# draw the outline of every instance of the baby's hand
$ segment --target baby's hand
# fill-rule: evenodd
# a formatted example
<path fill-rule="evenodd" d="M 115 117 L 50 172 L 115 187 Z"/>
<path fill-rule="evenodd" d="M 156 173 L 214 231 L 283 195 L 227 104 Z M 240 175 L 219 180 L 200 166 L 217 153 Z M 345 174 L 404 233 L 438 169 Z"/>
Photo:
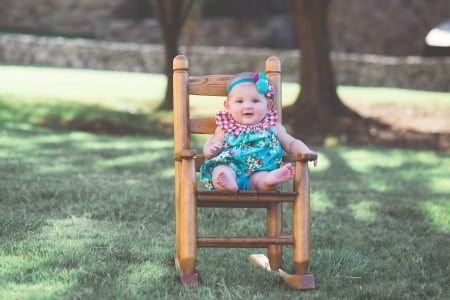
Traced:
<path fill-rule="evenodd" d="M 208 159 L 217 155 L 222 152 L 224 148 L 222 144 L 220 143 L 212 143 L 214 144 L 209 144 L 209 150 L 206 156 L 207 156 Z"/>

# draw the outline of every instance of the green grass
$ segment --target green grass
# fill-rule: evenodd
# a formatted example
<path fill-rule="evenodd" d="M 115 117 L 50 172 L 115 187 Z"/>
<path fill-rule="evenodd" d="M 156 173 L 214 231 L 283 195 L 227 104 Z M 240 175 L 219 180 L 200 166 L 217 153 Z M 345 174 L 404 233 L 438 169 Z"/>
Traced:
<path fill-rule="evenodd" d="M 92 95 L 79 101 L 67 87 L 67 94 L 53 92 L 38 98 L 10 90 L 8 95 L 0 93 L 0 299 L 335 299 L 449 299 L 450 261 L 450 234 L 450 157 L 445 154 L 429 151 L 352 147 L 317 148 L 320 157 L 319 166 L 311 169 L 312 222 L 311 227 L 312 255 L 310 271 L 314 274 L 319 288 L 313 291 L 301 292 L 287 288 L 277 276 L 254 269 L 246 261 L 248 255 L 262 251 L 257 249 L 200 249 L 197 265 L 202 281 L 198 287 L 186 288 L 179 285 L 173 262 L 175 221 L 174 217 L 172 143 L 170 136 L 141 135 L 137 136 L 116 136 L 47 127 L 33 119 L 47 120 L 48 116 L 39 112 L 48 108 L 46 99 L 53 104 L 55 116 L 87 106 L 86 113 L 92 109 L 105 120 L 127 113 L 113 109 L 120 99 L 95 93 L 95 81 L 121 74 L 114 87 L 120 95 L 121 84 L 137 74 L 93 72 L 98 76 L 92 77 Z M 208 209 L 199 213 L 200 233 L 235 233 L 264 232 L 264 212 L 259 210 L 228 210 Z M 141 95 L 140 89 L 147 85 L 150 91 L 157 87 L 144 81 L 128 101 L 144 107 L 157 100 Z M 286 248 L 283 258 L 285 270 L 291 271 L 290 249 Z M 20 105 L 25 105 L 26 116 L 21 115 Z M 155 75 L 138 75 L 151 80 Z M 68 74 L 72 71 L 48 70 Z M 84 86 L 82 73 L 78 85 Z M 291 224 L 286 216 L 286 228 Z"/>

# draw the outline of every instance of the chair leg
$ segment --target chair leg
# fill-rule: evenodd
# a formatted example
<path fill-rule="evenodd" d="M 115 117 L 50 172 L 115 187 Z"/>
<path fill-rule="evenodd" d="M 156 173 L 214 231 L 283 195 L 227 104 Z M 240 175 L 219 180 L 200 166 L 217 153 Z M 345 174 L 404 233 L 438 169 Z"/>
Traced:
<path fill-rule="evenodd" d="M 176 253 L 175 262 L 180 272 L 180 278 L 182 283 L 186 285 L 196 285 L 198 282 L 198 276 L 195 269 L 197 254 L 197 217 L 195 194 L 195 178 L 191 178 L 183 183 L 180 182 L 176 188 L 178 189 L 179 195 L 176 200 L 176 222 Z M 188 174 L 193 174 L 192 169 L 194 166 L 193 162 L 183 162 L 181 169 L 182 178 L 188 179 Z M 192 182 L 189 184 L 186 182 Z"/>
<path fill-rule="evenodd" d="M 293 257 L 293 261 L 296 274 L 290 278 L 285 278 L 285 282 L 292 286 L 301 289 L 315 289 L 315 281 L 313 275 L 307 274 L 309 265 L 310 255 L 310 209 L 308 167 L 306 163 L 296 163 L 295 185 L 298 187 L 297 193 L 298 192 L 297 198 L 293 206 L 293 232 L 294 238 Z"/>
<path fill-rule="evenodd" d="M 267 237 L 276 237 L 282 235 L 282 203 L 274 203 L 269 206 L 267 210 Z M 281 268 L 282 252 L 282 245 L 269 245 L 267 248 L 267 254 L 269 261 L 270 267 L 273 271 Z"/>

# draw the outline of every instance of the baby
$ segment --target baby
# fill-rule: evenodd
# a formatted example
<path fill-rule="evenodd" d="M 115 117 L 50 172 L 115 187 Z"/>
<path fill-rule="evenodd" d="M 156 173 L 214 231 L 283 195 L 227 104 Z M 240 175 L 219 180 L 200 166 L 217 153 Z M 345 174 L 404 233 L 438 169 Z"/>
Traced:
<path fill-rule="evenodd" d="M 203 147 L 203 153 L 206 159 L 200 170 L 200 179 L 208 189 L 213 190 L 234 192 L 240 190 L 275 191 L 281 183 L 288 181 L 294 174 L 294 167 L 290 164 L 281 165 L 282 161 L 283 150 L 289 154 L 308 153 L 314 153 L 304 143 L 288 134 L 283 126 L 277 122 L 277 112 L 273 106 L 272 96 L 275 90 L 264 73 L 246 73 L 237 74 L 229 83 L 227 87 L 227 98 L 224 102 L 225 111 L 221 111 L 216 114 L 216 122 L 218 126 L 214 134 Z"/>

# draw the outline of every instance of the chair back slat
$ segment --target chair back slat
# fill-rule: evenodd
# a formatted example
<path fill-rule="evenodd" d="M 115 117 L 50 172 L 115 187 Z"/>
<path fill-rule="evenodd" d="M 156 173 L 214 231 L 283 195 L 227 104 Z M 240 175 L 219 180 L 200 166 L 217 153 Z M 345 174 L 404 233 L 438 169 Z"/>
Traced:
<path fill-rule="evenodd" d="M 191 118 L 190 121 L 190 132 L 193 134 L 213 134 L 216 128 L 216 122 L 214 117 L 202 117 L 200 118 Z"/>
<path fill-rule="evenodd" d="M 205 76 L 193 77 L 189 79 L 189 83 L 188 90 L 189 94 L 193 95 L 212 96 L 226 96 L 226 87 L 228 82 L 232 77 L 232 75 L 209 75 Z"/>

